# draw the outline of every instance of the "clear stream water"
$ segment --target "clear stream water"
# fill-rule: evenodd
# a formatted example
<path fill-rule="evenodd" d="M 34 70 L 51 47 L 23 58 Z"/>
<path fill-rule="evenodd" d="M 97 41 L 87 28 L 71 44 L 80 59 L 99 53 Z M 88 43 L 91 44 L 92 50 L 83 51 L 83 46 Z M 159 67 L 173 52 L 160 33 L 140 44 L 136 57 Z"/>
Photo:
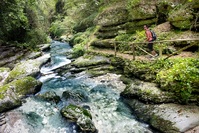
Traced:
<path fill-rule="evenodd" d="M 46 76 L 43 76 L 38 79 L 43 82 L 43 84 L 40 93 L 42 93 L 50 90 L 55 92 L 61 97 L 63 92 L 67 90 L 72 91 L 78 91 L 83 93 L 87 96 L 89 100 L 85 102 L 79 104 L 83 106 L 89 106 L 93 121 L 99 133 L 150 133 L 154 131 L 150 130 L 148 125 L 140 122 L 136 120 L 132 114 L 130 109 L 120 100 L 120 92 L 124 89 L 125 85 L 120 81 L 116 79 L 120 76 L 119 75 L 113 74 L 109 74 L 95 78 L 91 78 L 84 72 L 74 75 L 72 79 L 69 73 L 62 76 L 54 72 L 55 69 L 68 64 L 72 62 L 63 54 L 71 50 L 70 44 L 54 41 L 52 43 L 50 52 L 51 56 L 51 63 L 44 65 L 41 69 L 41 73 Z M 9 130 L 5 131 L 11 133 L 77 133 L 81 132 L 77 130 L 77 126 L 73 123 L 68 121 L 62 117 L 60 113 L 60 109 L 64 106 L 68 105 L 70 101 L 63 100 L 57 104 L 39 100 L 34 96 L 29 96 L 25 101 L 22 106 L 10 112 L 15 118 L 15 120 Z"/>

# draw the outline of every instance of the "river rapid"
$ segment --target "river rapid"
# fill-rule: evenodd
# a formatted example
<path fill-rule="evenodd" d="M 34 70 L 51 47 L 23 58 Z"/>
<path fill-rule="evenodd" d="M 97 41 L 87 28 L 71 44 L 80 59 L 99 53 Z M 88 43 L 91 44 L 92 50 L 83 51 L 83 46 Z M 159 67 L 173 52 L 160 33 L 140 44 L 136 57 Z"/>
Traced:
<path fill-rule="evenodd" d="M 43 84 L 40 93 L 44 93 L 48 91 L 54 91 L 57 95 L 61 97 L 61 102 L 57 103 L 50 102 L 44 101 L 40 99 L 33 95 L 25 99 L 22 106 L 7 113 L 8 116 L 7 119 L 10 119 L 10 127 L 7 127 L 6 133 L 81 133 L 85 133 L 79 129 L 75 123 L 67 120 L 61 116 L 60 111 L 63 107 L 69 105 L 70 103 L 85 107 L 90 111 L 92 116 L 92 120 L 96 128 L 98 133 L 150 133 L 154 132 L 149 127 L 147 124 L 137 121 L 133 115 L 130 109 L 121 101 L 120 93 L 125 89 L 125 85 L 119 79 L 120 75 L 112 73 L 108 73 L 104 75 L 96 77 L 91 77 L 84 71 L 79 73 L 73 74 L 69 72 L 61 76 L 55 70 L 63 66 L 65 66 L 71 63 L 71 60 L 66 57 L 66 53 L 68 53 L 72 50 L 69 44 L 55 41 L 51 42 L 50 56 L 51 54 L 51 61 L 47 64 L 44 65 L 41 69 L 42 76 L 37 79 L 44 83 Z M 88 99 L 83 102 L 66 100 L 62 98 L 63 91 L 73 91 L 80 92 Z"/>

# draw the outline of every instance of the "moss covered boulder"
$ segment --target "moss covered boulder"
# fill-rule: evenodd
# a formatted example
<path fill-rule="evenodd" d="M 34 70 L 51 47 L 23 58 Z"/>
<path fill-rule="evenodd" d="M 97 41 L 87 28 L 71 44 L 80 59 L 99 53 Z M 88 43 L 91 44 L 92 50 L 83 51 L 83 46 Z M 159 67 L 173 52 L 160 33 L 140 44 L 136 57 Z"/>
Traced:
<path fill-rule="evenodd" d="M 6 111 L 10 109 L 12 109 L 21 105 L 22 98 L 26 97 L 28 95 L 33 94 L 39 91 L 41 86 L 41 82 L 38 81 L 32 77 L 24 77 L 26 78 L 22 78 L 9 83 L 5 85 L 0 87 L 0 112 L 2 112 Z"/>
<path fill-rule="evenodd" d="M 94 22 L 96 25 L 105 26 L 110 26 L 122 24 L 122 23 L 127 22 L 128 18 L 128 12 L 125 6 L 121 6 L 117 5 L 118 6 L 113 6 L 105 9 L 100 13 L 99 14 L 95 19 Z"/>
<path fill-rule="evenodd" d="M 85 131 L 94 132 L 96 131 L 96 129 L 92 121 L 92 117 L 89 111 L 78 106 L 70 104 L 70 105 L 63 108 L 62 107 L 61 113 L 64 117 L 72 121 L 77 123 L 77 124 L 81 129 L 81 130 Z"/>
<path fill-rule="evenodd" d="M 54 91 L 48 91 L 46 92 L 37 94 L 37 97 L 43 100 L 48 101 L 54 102 L 57 103 L 62 100 L 61 99 Z"/>
<path fill-rule="evenodd" d="M 128 5 L 129 17 L 130 20 L 143 20 L 151 18 L 155 18 L 156 16 L 156 9 L 157 11 L 155 1 L 149 1 L 141 0 L 137 0 L 135 1 L 130 1 Z"/>
<path fill-rule="evenodd" d="M 93 66 L 100 65 L 109 64 L 110 62 L 110 61 L 107 57 L 101 56 L 95 55 L 97 56 L 91 55 L 87 55 L 80 57 L 73 62 L 73 65 L 77 67 L 84 67 Z"/>
<path fill-rule="evenodd" d="M 4 81 L 7 83 L 8 83 L 16 79 L 19 79 L 27 76 L 31 76 L 35 77 L 39 74 L 40 70 L 40 68 L 43 64 L 47 62 L 50 57 L 50 55 L 45 55 L 33 60 L 28 60 L 17 64 L 14 68 L 10 73 L 6 80 Z"/>
<path fill-rule="evenodd" d="M 155 103 L 164 103 L 173 102 L 175 101 L 175 97 L 173 93 L 168 92 L 160 90 L 157 86 L 157 84 L 153 83 L 144 82 L 139 80 L 134 80 L 132 84 L 123 91 L 125 92 L 122 92 L 122 96 L 125 97 L 131 98 L 135 98 L 135 97 L 141 100 L 141 101 Z"/>
<path fill-rule="evenodd" d="M 184 132 L 188 131 L 188 130 L 198 126 L 199 124 L 199 107 L 197 106 L 187 105 L 169 104 L 160 104 L 156 105 L 152 104 L 146 104 L 134 99 L 126 99 L 125 102 L 131 106 L 135 114 L 139 119 L 148 123 L 155 128 L 164 133 L 175 133 Z"/>
<path fill-rule="evenodd" d="M 62 97 L 63 99 L 67 100 L 67 102 L 77 103 L 88 102 L 89 100 L 88 94 L 83 90 L 81 89 L 75 89 L 73 90 L 68 90 L 63 92 Z"/>
<path fill-rule="evenodd" d="M 190 29 L 193 23 L 193 19 L 194 19 L 192 7 L 188 4 L 184 5 L 179 5 L 178 8 L 176 8 L 169 13 L 168 19 L 171 23 L 174 26 L 180 29 Z"/>
<path fill-rule="evenodd" d="M 102 40 L 98 39 L 100 40 L 95 40 L 91 42 L 91 46 L 102 48 L 112 48 L 113 50 L 114 46 L 114 40 L 112 39 L 104 39 Z"/>

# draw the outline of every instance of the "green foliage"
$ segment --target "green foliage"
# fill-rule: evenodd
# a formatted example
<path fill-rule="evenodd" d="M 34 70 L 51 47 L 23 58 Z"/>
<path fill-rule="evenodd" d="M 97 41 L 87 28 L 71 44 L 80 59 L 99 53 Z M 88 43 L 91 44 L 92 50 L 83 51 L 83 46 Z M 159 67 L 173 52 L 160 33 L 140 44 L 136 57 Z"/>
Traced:
<path fill-rule="evenodd" d="M 135 38 L 136 38 L 134 42 L 145 42 L 146 38 L 145 31 L 143 30 L 141 31 L 136 31 L 136 32 L 135 36 L 136 34 Z"/>
<path fill-rule="evenodd" d="M 0 19 L 0 40 L 4 43 L 8 43 L 16 45 L 21 47 L 25 47 L 29 48 L 36 47 L 37 44 L 42 43 L 47 39 L 45 38 L 41 39 L 41 37 L 46 37 L 47 29 L 49 25 L 49 18 L 50 10 L 54 9 L 55 0 L 28 0 L 24 1 L 18 0 L 11 0 L 13 1 L 7 0 L 1 0 L 0 3 L 1 8 Z M 43 40 L 40 42 L 38 41 Z"/>
<path fill-rule="evenodd" d="M 119 34 L 119 35 L 115 37 L 116 42 L 117 41 L 120 41 L 124 43 L 120 43 L 118 47 L 118 50 L 122 52 L 131 50 L 131 46 L 127 43 L 130 42 L 132 42 L 134 40 L 132 34 Z"/>
<path fill-rule="evenodd" d="M 30 30 L 32 31 L 28 32 L 26 37 L 27 43 L 24 43 L 28 45 L 27 46 L 26 48 L 32 49 L 36 48 L 37 45 L 46 43 L 47 41 L 47 34 L 41 29 L 33 29 L 35 30 Z"/>
<path fill-rule="evenodd" d="M 185 59 L 180 59 L 172 60 L 171 66 L 169 68 L 165 68 L 160 71 L 157 75 L 157 81 L 160 82 L 161 85 L 163 89 L 174 92 L 181 102 L 187 103 L 190 98 L 191 97 L 193 92 L 197 90 L 198 86 L 199 87 L 197 83 L 199 82 L 199 61 L 198 59 L 194 59 L 189 58 Z"/>
<path fill-rule="evenodd" d="M 18 39 L 19 36 L 20 38 L 20 34 L 24 34 L 24 29 L 25 31 L 28 26 L 28 20 L 26 16 L 25 16 L 26 14 L 22 11 L 24 11 L 24 7 L 25 3 L 24 1 L 16 0 L 14 0 L 11 2 L 7 0 L 1 0 L 0 3 L 1 8 L 0 19 L 0 39 L 6 41 L 10 40 L 14 40 Z M 16 34 L 13 34 L 14 33 Z"/>
<path fill-rule="evenodd" d="M 127 4 L 128 2 L 127 7 L 128 9 L 133 8 L 131 7 L 135 6 L 140 3 L 140 0 L 127 0 Z"/>
<path fill-rule="evenodd" d="M 85 51 L 84 46 L 82 44 L 78 44 L 74 46 L 73 49 L 73 56 L 74 58 L 79 57 L 83 55 L 84 55 Z"/>
<path fill-rule="evenodd" d="M 61 21 L 56 21 L 52 23 L 50 29 L 49 30 L 53 39 L 55 37 L 60 37 L 62 34 L 63 36 L 63 34 L 65 30 L 65 29 Z"/>

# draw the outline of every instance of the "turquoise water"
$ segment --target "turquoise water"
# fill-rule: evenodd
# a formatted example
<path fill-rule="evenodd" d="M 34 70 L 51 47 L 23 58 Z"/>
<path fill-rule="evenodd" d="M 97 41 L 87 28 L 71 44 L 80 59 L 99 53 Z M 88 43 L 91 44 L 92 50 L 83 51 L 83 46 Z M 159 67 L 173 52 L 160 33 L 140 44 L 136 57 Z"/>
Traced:
<path fill-rule="evenodd" d="M 86 107 L 90 110 L 94 124 L 98 131 L 98 133 L 148 133 L 152 132 L 147 124 L 142 123 L 136 120 L 131 111 L 121 100 L 120 93 L 124 90 L 125 86 L 119 79 L 120 75 L 112 74 L 109 73 L 105 75 L 93 78 L 91 78 L 84 72 L 73 74 L 69 72 L 62 76 L 55 72 L 54 70 L 60 67 L 71 63 L 71 61 L 66 58 L 65 54 L 71 51 L 71 47 L 66 43 L 56 42 L 56 41 L 52 43 L 50 54 L 51 54 L 51 62 L 47 64 L 41 68 L 41 72 L 43 75 L 39 80 L 43 82 L 41 90 L 39 93 L 43 93 L 50 90 L 56 92 L 61 98 L 64 91 L 76 92 L 81 93 L 86 98 L 82 101 L 66 100 L 62 98 L 58 104 L 53 103 L 39 100 L 34 95 L 26 99 L 22 106 L 13 111 L 22 117 L 15 124 L 13 129 L 13 133 L 21 132 L 23 129 L 23 133 L 80 133 L 77 126 L 73 123 L 63 118 L 60 113 L 60 109 L 65 106 L 71 103 L 81 106 Z"/>

